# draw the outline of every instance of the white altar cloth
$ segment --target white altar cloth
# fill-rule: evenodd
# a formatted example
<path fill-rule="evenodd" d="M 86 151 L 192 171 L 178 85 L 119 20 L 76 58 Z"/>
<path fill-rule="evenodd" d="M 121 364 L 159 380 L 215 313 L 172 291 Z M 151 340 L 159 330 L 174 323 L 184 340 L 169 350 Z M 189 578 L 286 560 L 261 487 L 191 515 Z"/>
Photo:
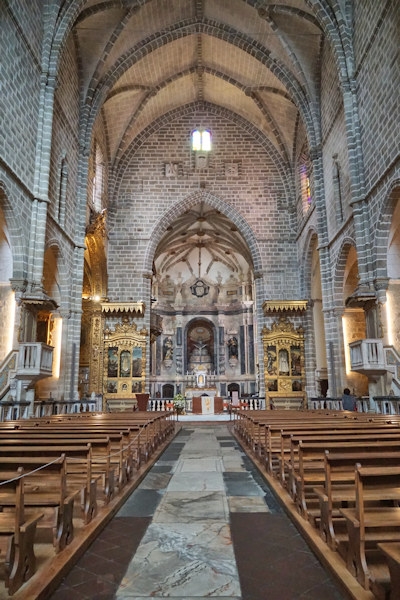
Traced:
<path fill-rule="evenodd" d="M 202 396 L 201 399 L 202 410 L 202 414 L 214 414 L 214 398 L 209 396 Z"/>

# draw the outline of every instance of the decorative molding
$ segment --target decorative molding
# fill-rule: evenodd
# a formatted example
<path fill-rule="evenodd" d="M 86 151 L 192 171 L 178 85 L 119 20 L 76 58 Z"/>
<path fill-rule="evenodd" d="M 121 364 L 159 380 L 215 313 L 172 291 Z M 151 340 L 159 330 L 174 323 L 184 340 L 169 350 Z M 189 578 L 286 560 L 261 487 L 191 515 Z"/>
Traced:
<path fill-rule="evenodd" d="M 225 177 L 228 178 L 238 178 L 239 176 L 239 165 L 236 161 L 231 163 L 225 163 L 224 168 L 225 166 Z"/>
<path fill-rule="evenodd" d="M 192 295 L 196 296 L 196 297 L 200 298 L 208 294 L 209 292 L 210 286 L 209 286 L 201 279 L 197 279 L 196 281 L 190 288 Z"/>
<path fill-rule="evenodd" d="M 302 312 L 306 310 L 308 305 L 308 300 L 267 300 L 263 303 L 262 307 L 265 315 L 272 313 L 281 312 Z"/>
<path fill-rule="evenodd" d="M 101 303 L 102 312 L 107 313 L 130 313 L 142 316 L 144 316 L 145 310 L 145 303 L 141 301 L 139 302 L 107 302 Z"/>

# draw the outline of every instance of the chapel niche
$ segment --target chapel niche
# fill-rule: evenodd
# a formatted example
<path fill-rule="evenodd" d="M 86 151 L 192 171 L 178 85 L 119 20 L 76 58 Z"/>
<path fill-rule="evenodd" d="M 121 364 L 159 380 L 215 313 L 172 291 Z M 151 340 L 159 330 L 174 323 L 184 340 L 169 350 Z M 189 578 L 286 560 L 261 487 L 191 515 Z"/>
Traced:
<path fill-rule="evenodd" d="M 211 374 L 215 372 L 214 353 L 214 333 L 212 325 L 208 322 L 199 320 L 191 324 L 187 333 L 187 369 L 189 373 L 195 374 L 201 372 Z"/>

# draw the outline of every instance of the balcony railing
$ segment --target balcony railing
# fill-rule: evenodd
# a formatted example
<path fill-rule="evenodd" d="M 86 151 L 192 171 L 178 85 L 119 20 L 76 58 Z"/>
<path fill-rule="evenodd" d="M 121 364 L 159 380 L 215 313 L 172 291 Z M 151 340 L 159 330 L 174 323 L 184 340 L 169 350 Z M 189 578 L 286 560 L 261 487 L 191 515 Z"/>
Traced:
<path fill-rule="evenodd" d="M 37 380 L 52 375 L 53 347 L 43 343 L 35 342 L 37 343 L 24 343 L 20 344 L 16 377 L 19 379 L 35 379 Z"/>
<path fill-rule="evenodd" d="M 385 362 L 385 358 L 382 339 L 364 339 L 349 343 L 350 351 L 350 356 L 351 370 L 367 375 L 376 375 L 383 374 L 387 369 Z"/>

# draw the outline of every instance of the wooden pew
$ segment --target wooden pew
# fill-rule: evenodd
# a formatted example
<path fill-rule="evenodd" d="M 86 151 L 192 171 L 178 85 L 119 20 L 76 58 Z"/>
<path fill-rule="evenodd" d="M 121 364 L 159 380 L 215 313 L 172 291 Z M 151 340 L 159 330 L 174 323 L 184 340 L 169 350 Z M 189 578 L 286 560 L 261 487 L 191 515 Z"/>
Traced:
<path fill-rule="evenodd" d="M 345 517 L 348 531 L 349 539 L 347 558 L 347 567 L 354 574 L 361 585 L 366 589 L 387 585 L 390 580 L 387 565 L 378 547 L 379 543 L 391 541 L 400 542 L 400 508 L 398 504 L 400 500 L 400 467 L 364 467 L 357 463 L 355 470 L 355 484 L 356 500 L 354 508 L 343 508 L 340 512 Z"/>
<path fill-rule="evenodd" d="M 283 484 L 286 484 L 289 473 L 289 471 L 296 462 L 296 454 L 298 451 L 298 445 L 300 441 L 313 443 L 317 443 L 326 440 L 331 442 L 336 441 L 346 441 L 367 439 L 370 440 L 395 440 L 400 438 L 400 428 L 385 425 L 379 426 L 370 424 L 362 425 L 357 425 L 349 424 L 343 427 L 331 428 L 322 426 L 318 429 L 297 429 L 289 431 L 285 430 L 281 430 L 281 447 L 276 474 Z"/>
<path fill-rule="evenodd" d="M 152 441 L 147 422 L 134 425 L 118 421 L 111 422 L 107 422 L 102 419 L 96 423 L 92 422 L 88 423 L 84 420 L 77 420 L 77 422 L 66 420 L 63 422 L 44 422 L 24 423 L 19 427 L 23 429 L 48 431 L 60 433 L 75 432 L 79 431 L 88 433 L 88 435 L 95 434 L 111 435 L 113 433 L 118 434 L 120 433 L 126 436 L 126 443 L 128 443 L 132 454 L 132 460 L 135 464 L 137 468 L 148 459 L 151 453 L 150 448 Z"/>
<path fill-rule="evenodd" d="M 324 456 L 325 450 L 335 451 L 343 453 L 365 452 L 365 453 L 377 451 L 384 447 L 387 451 L 400 451 L 400 437 L 396 440 L 379 440 L 373 439 L 369 440 L 364 438 L 359 440 L 355 439 L 351 441 L 329 441 L 329 439 L 323 441 L 310 443 L 309 442 L 300 440 L 298 444 L 298 457 L 292 466 L 291 482 L 289 490 L 292 495 L 300 514 L 305 518 L 312 522 L 320 516 L 319 509 L 319 501 L 313 489 L 324 482 L 325 477 L 324 466 Z"/>
<path fill-rule="evenodd" d="M 49 450 L 55 447 L 61 452 L 65 447 L 67 455 L 67 475 L 69 484 L 76 486 L 80 483 L 83 491 L 81 504 L 84 514 L 85 522 L 88 523 L 97 513 L 98 500 L 106 504 L 115 496 L 117 486 L 120 491 L 133 474 L 133 459 L 130 453 L 127 440 L 122 433 L 113 433 L 106 435 L 84 431 L 72 432 L 68 430 L 48 432 L 41 429 L 30 431 L 21 430 L 14 434 L 12 439 L 4 439 L 0 431 L 0 449 L 3 445 L 8 448 L 22 448 L 26 446 L 47 446 Z M 67 451 L 74 446 L 83 446 L 91 449 L 78 457 Z M 99 479 L 102 483 L 102 495 L 98 497 L 97 491 Z"/>
<path fill-rule="evenodd" d="M 387 451 L 381 447 L 377 451 L 369 452 L 364 452 L 360 449 L 345 453 L 325 451 L 324 462 L 325 480 L 323 486 L 314 487 L 314 491 L 319 499 L 320 507 L 320 532 L 321 536 L 332 550 L 341 550 L 341 545 L 348 542 L 347 530 L 344 518 L 340 515 L 340 509 L 355 504 L 355 463 L 360 463 L 364 466 L 372 466 L 376 467 L 387 466 L 400 466 L 400 451 Z"/>
<path fill-rule="evenodd" d="M 44 447 L 34 446 L 28 446 L 23 449 L 16 449 L 12 451 L 8 448 L 0 448 L 0 455 L 1 469 L 15 470 L 20 466 L 24 468 L 25 490 L 25 508 L 36 508 L 44 511 L 45 515 L 38 527 L 39 530 L 51 531 L 52 542 L 56 552 L 60 552 L 72 541 L 74 534 L 74 526 L 73 521 L 75 499 L 80 497 L 81 489 L 68 487 L 67 474 L 67 468 L 65 454 L 61 454 L 59 449 L 49 451 Z M 7 495 L 0 488 L 0 506 L 12 508 L 14 499 L 12 495 Z M 79 447 L 78 453 L 83 452 L 83 448 Z"/>
<path fill-rule="evenodd" d="M 379 543 L 378 547 L 386 557 L 390 575 L 390 600 L 398 600 L 400 597 L 400 542 L 388 542 L 386 543 Z"/>
<path fill-rule="evenodd" d="M 36 571 L 36 559 L 34 551 L 34 543 L 37 524 L 43 517 L 43 513 L 39 511 L 31 512 L 25 515 L 24 488 L 24 468 L 20 466 L 10 470 L 0 470 L 0 506 L 4 506 L 2 502 L 2 497 L 7 496 L 12 499 L 12 509 L 0 511 L 0 556 L 5 565 L 5 584 L 9 594 L 13 595 Z"/>
<path fill-rule="evenodd" d="M 49 433 L 56 434 L 61 437 L 79 433 L 88 437 L 99 435 L 105 436 L 111 439 L 114 460 L 112 462 L 113 466 L 119 471 L 118 479 L 119 484 L 122 488 L 125 480 L 126 483 L 126 474 L 123 469 L 119 467 L 118 447 L 122 446 L 127 449 L 125 453 L 129 450 L 130 454 L 130 463 L 137 468 L 141 465 L 146 453 L 145 448 L 146 441 L 144 437 L 144 429 L 140 426 L 125 426 L 117 423 L 105 424 L 100 423 L 97 425 L 93 424 L 67 422 L 51 424 L 53 423 L 32 425 L 26 426 L 25 424 L 21 425 L 21 429 L 33 433 L 41 432 L 42 434 Z M 122 443 L 117 437 L 122 436 Z"/>

